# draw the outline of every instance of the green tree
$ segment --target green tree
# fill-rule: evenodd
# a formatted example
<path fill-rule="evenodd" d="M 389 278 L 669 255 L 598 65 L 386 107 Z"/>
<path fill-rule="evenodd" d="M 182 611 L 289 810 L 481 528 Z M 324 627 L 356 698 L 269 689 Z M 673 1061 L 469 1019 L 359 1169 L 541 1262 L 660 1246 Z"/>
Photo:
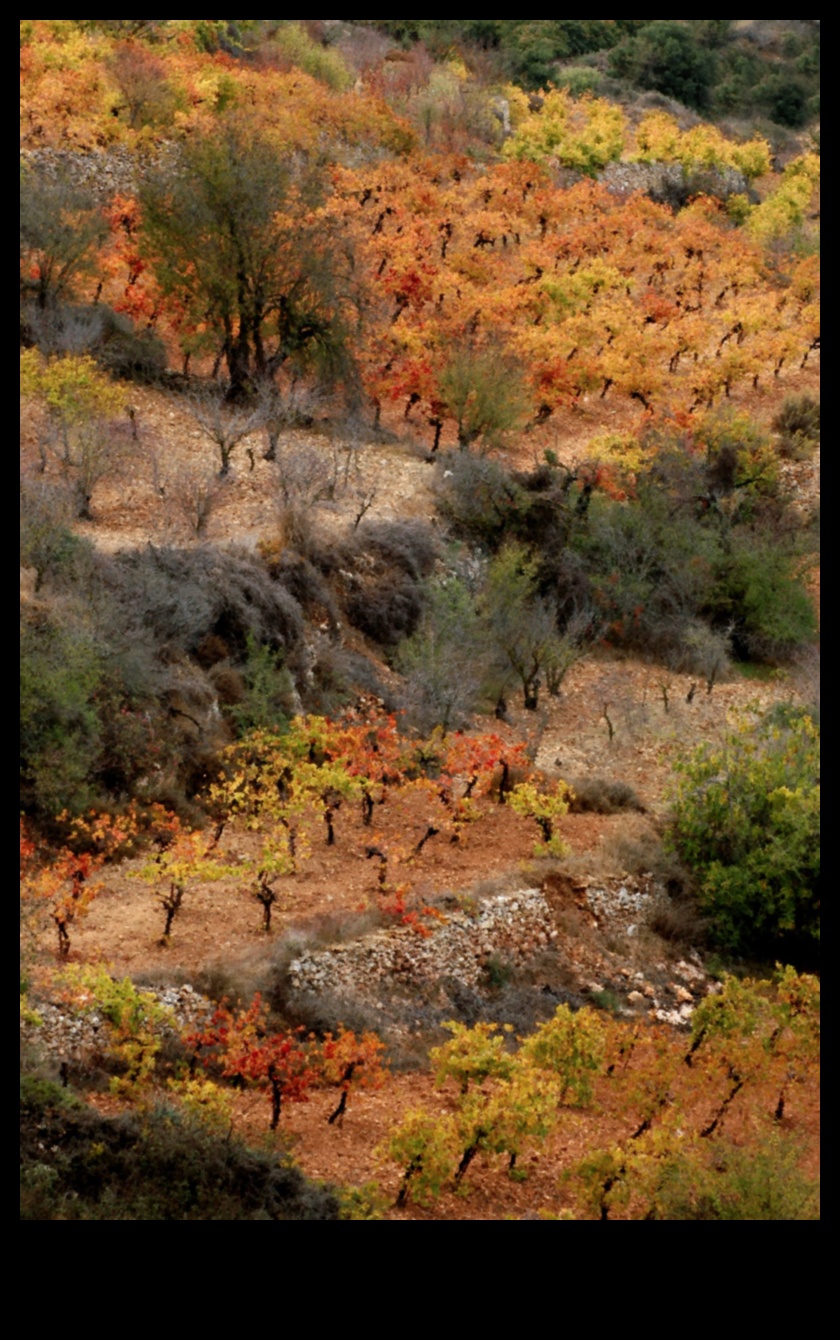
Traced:
<path fill-rule="evenodd" d="M 397 666 L 406 677 L 409 708 L 418 728 L 426 735 L 439 725 L 444 733 L 461 727 L 476 707 L 482 680 L 480 644 L 480 622 L 473 599 L 465 584 L 456 577 L 449 577 L 446 581 L 430 586 L 427 607 L 418 630 L 399 645 L 396 656 Z"/>
<path fill-rule="evenodd" d="M 158 280 L 186 334 L 207 329 L 209 347 L 225 360 L 234 398 L 252 390 L 256 381 L 268 379 L 288 360 L 302 361 L 332 375 L 347 371 L 346 347 L 342 339 L 339 290 L 347 258 L 317 211 L 322 182 L 298 180 L 267 138 L 232 120 L 215 134 L 196 138 L 184 147 L 176 164 L 149 174 L 141 191 L 145 247 Z"/>
<path fill-rule="evenodd" d="M 529 557 L 523 545 L 509 544 L 491 562 L 482 598 L 487 640 L 491 647 L 494 665 L 491 677 L 496 695 L 503 697 L 507 685 L 513 680 L 522 688 L 524 709 L 536 711 L 543 676 L 549 667 L 557 670 L 565 658 L 565 648 L 558 633 L 556 611 L 550 601 L 540 596 L 537 589 L 537 561 Z"/>
<path fill-rule="evenodd" d="M 440 379 L 440 396 L 449 414 L 456 422 L 459 447 L 464 451 L 476 442 L 483 451 L 499 446 L 506 434 L 522 424 L 530 407 L 522 370 L 513 359 L 493 349 L 481 350 L 467 347 L 451 353 Z"/>
<path fill-rule="evenodd" d="M 540 1026 L 522 1045 L 520 1056 L 539 1070 L 550 1071 L 557 1079 L 560 1086 L 558 1101 L 562 1103 L 569 1101 L 584 1107 L 592 1101 L 592 1077 L 602 1066 L 605 1049 L 605 1028 L 593 1010 L 585 1009 L 574 1012 L 566 1005 L 559 1005 L 553 1018 Z"/>
<path fill-rule="evenodd" d="M 819 762 L 819 731 L 807 713 L 768 714 L 757 721 L 745 717 L 720 745 L 704 744 L 678 764 L 670 842 L 699 879 L 700 899 L 718 942 L 728 949 L 741 952 L 775 950 L 784 940 L 813 948 L 820 931 Z"/>
<path fill-rule="evenodd" d="M 76 283 L 94 268 L 94 251 L 107 235 L 107 225 L 93 195 L 74 182 L 66 172 L 26 167 L 21 173 L 20 194 L 20 226 L 21 302 L 32 301 L 41 311 L 72 296 Z"/>
<path fill-rule="evenodd" d="M 38 623 L 21 623 L 20 656 L 20 767 L 22 800 L 27 809 L 54 815 L 63 809 L 79 812 L 94 799 L 91 781 L 101 748 L 102 732 L 94 698 L 103 680 L 101 659 L 90 635 L 78 629 L 62 626 L 50 619 Z"/>

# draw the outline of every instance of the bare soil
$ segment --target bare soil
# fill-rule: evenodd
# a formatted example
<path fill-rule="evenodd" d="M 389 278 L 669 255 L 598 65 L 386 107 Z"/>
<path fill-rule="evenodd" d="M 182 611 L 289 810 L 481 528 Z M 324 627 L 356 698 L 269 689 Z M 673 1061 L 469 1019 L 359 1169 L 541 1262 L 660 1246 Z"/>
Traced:
<path fill-rule="evenodd" d="M 796 697 L 796 677 L 788 671 L 759 682 L 735 676 L 687 699 L 692 680 L 635 660 L 603 654 L 572 667 L 558 699 L 547 699 L 538 714 L 513 709 L 510 734 L 536 744 L 536 764 L 550 775 L 569 780 L 594 775 L 630 784 L 644 812 L 568 815 L 559 826 L 573 853 L 563 867 L 581 888 L 624 876 L 627 848 L 654 849 L 675 753 L 700 741 L 717 738 L 740 710 Z M 371 836 L 358 814 L 340 811 L 336 847 L 317 846 L 275 912 L 275 932 L 268 938 L 260 928 L 261 911 L 246 882 L 227 879 L 190 888 L 168 947 L 159 945 L 163 916 L 149 888 L 136 878 L 137 861 L 110 871 L 87 919 L 74 929 L 71 961 L 99 961 L 142 982 L 194 980 L 221 972 L 243 992 L 264 980 L 267 963 L 289 932 L 322 940 L 338 928 L 377 914 L 375 872 L 363 851 Z M 374 1153 L 396 1117 L 413 1106 L 450 1103 L 424 1069 L 396 1074 L 381 1092 L 354 1094 L 342 1127 L 327 1126 L 335 1095 L 322 1092 L 284 1112 L 277 1137 L 267 1135 L 268 1111 L 264 1095 L 237 1097 L 236 1128 L 248 1138 L 286 1142 L 307 1174 L 352 1186 L 377 1180 L 387 1201 L 395 1199 L 399 1176 Z M 166 475 L 179 460 L 215 462 L 214 450 L 176 399 L 158 390 L 131 387 L 138 439 L 118 479 L 104 482 L 95 490 L 94 521 L 78 526 L 95 544 L 111 551 L 147 543 L 198 543 L 167 498 Z M 516 1219 L 563 1207 L 560 1175 L 587 1150 L 626 1134 L 605 1090 L 592 1111 L 566 1114 L 556 1133 L 528 1158 L 526 1182 L 509 1181 L 500 1160 L 478 1158 L 470 1171 L 468 1198 L 445 1192 L 432 1212 L 413 1207 L 387 1211 L 391 1219 Z M 532 861 L 535 825 L 488 801 L 482 802 L 486 815 L 457 846 L 434 838 L 409 872 L 418 898 L 431 900 L 521 870 L 524 881 L 539 882 L 545 873 Z M 351 524 L 358 494 L 376 486 L 370 517 L 435 517 L 431 467 L 420 454 L 410 426 L 397 419 L 390 426 L 401 440 L 354 442 L 352 486 L 318 509 L 318 524 L 337 527 Z M 258 438 L 237 447 L 232 477 L 202 541 L 251 545 L 279 534 L 276 467 L 260 459 L 263 445 Z M 653 973 L 656 962 L 684 953 L 649 933 L 616 948 L 582 900 L 565 908 L 554 902 L 555 925 L 582 986 L 601 973 Z M 638 418 L 632 407 L 597 402 L 561 416 L 512 454 L 525 467 L 549 446 L 565 461 L 583 457 L 593 432 L 630 427 Z M 419 839 L 424 821 L 419 801 L 387 803 L 376 815 L 377 832 L 394 847 Z M 816 388 L 817 372 L 780 377 L 771 393 L 732 396 L 739 407 L 768 423 L 784 395 Z M 815 1162 L 819 1111 L 817 1094 L 797 1090 L 785 1120 L 806 1140 Z M 46 984 L 55 969 L 54 934 L 46 925 L 37 938 L 34 977 Z M 806 508 L 818 493 L 818 462 L 789 468 Z M 37 468 L 36 422 L 29 409 L 23 415 L 24 470 Z M 293 435 L 326 451 L 343 450 L 342 439 L 324 430 Z M 227 843 L 234 856 L 248 857 L 255 838 L 241 830 Z M 101 1107 L 115 1102 L 99 1095 Z"/>

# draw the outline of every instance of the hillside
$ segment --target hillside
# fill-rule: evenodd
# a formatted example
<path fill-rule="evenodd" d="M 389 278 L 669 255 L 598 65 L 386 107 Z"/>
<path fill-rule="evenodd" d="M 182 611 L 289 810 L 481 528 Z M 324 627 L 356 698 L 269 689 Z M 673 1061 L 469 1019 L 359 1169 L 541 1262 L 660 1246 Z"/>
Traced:
<path fill-rule="evenodd" d="M 818 1166 L 819 158 L 811 85 L 812 31 L 710 31 L 656 21 L 501 22 L 500 31 L 462 32 L 437 21 L 27 21 L 21 25 L 22 1216 L 27 1218 L 814 1218 Z M 689 107 L 639 73 L 644 42 L 684 41 L 657 29 L 680 27 L 696 70 L 710 51 L 732 113 L 753 60 L 776 62 L 749 115 L 724 120 L 717 84 Z M 178 1190 L 164 1191 L 163 1166 L 184 1167 Z M 52 1154 L 38 1153 L 37 1130 L 52 1130 Z"/>

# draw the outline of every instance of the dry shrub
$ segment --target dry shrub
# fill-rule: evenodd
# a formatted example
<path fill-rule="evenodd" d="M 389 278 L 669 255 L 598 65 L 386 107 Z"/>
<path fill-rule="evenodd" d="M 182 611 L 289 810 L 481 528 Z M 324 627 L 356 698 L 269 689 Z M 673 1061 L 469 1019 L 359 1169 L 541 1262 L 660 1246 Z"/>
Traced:
<path fill-rule="evenodd" d="M 625 874 L 632 876 L 650 876 L 656 884 L 667 892 L 669 896 L 677 896 L 690 889 L 692 885 L 690 873 L 675 854 L 666 850 L 659 835 L 652 826 L 646 825 L 630 831 L 620 831 L 612 834 L 605 845 L 614 861 L 618 863 Z"/>
<path fill-rule="evenodd" d="M 808 394 L 786 398 L 781 408 L 773 420 L 772 427 L 784 437 L 797 435 L 811 442 L 818 442 L 820 438 L 820 402 Z"/>
<path fill-rule="evenodd" d="M 666 897 L 657 902 L 646 918 L 647 927 L 663 940 L 683 947 L 698 946 L 705 941 L 707 923 L 701 914 L 696 902 L 690 894 L 684 893 L 676 897 Z"/>
<path fill-rule="evenodd" d="M 219 665 L 212 669 L 209 676 L 211 682 L 216 691 L 220 704 L 226 707 L 235 706 L 243 702 L 246 696 L 246 687 L 241 674 L 231 666 Z"/>
<path fill-rule="evenodd" d="M 209 520 L 222 504 L 225 496 L 227 479 L 221 477 L 211 462 L 194 460 L 175 462 L 163 470 L 161 484 L 167 512 L 172 519 L 183 524 L 188 534 L 195 538 L 203 537 Z"/>
<path fill-rule="evenodd" d="M 570 782 L 573 792 L 569 810 L 575 813 L 591 812 L 608 815 L 614 814 L 627 809 L 644 812 L 644 808 L 634 790 L 626 782 L 610 780 L 600 777 L 588 777 Z"/>

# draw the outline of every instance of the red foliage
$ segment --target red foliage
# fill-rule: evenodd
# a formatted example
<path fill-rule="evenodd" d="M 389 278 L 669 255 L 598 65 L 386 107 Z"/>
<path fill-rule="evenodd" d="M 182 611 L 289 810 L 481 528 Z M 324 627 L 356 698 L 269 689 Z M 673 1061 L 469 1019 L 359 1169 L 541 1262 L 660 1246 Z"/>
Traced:
<path fill-rule="evenodd" d="M 183 1042 L 193 1050 L 193 1069 L 203 1048 L 209 1050 L 208 1061 L 221 1076 L 268 1090 L 272 1107 L 271 1130 L 277 1127 L 283 1102 L 307 1102 L 309 1089 L 319 1074 L 311 1040 L 306 1038 L 302 1029 L 269 1034 L 267 1026 L 268 1012 L 258 992 L 246 1010 L 233 1011 L 223 1003 L 214 1013 L 207 1027 L 184 1035 Z"/>

